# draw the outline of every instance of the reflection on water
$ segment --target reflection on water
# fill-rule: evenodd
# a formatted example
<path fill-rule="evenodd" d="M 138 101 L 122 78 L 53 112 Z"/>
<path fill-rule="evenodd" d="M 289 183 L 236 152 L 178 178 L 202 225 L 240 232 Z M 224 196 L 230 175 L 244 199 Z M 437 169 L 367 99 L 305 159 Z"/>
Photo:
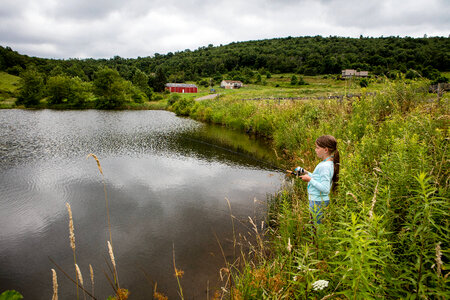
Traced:
<path fill-rule="evenodd" d="M 214 233 L 219 237 L 224 248 L 230 250 L 231 224 L 226 198 L 230 200 L 234 215 L 242 219 L 256 214 L 263 206 L 254 204 L 254 199 L 265 200 L 267 194 L 278 190 L 283 174 L 277 174 L 259 161 L 248 157 L 250 153 L 260 160 L 273 161 L 272 155 L 264 145 L 244 135 L 217 127 L 212 127 L 162 111 L 125 111 L 121 112 L 87 111 L 38 111 L 4 110 L 0 112 L 0 290 L 16 289 L 29 299 L 48 299 L 51 295 L 51 268 L 55 268 L 46 257 L 50 256 L 70 273 L 73 269 L 73 258 L 68 239 L 68 217 L 64 203 L 69 202 L 72 206 L 75 230 L 77 262 L 87 279 L 90 265 L 94 266 L 96 295 L 104 298 L 113 293 L 102 272 L 108 270 L 104 258 L 107 252 L 106 243 L 108 237 L 102 179 L 92 158 L 86 161 L 87 153 L 94 153 L 99 157 L 104 171 L 110 209 L 113 239 L 121 286 L 131 290 L 130 299 L 147 299 L 151 293 L 154 282 L 158 282 L 158 289 L 172 298 L 177 297 L 177 284 L 173 275 L 172 250 L 174 246 L 178 267 L 186 271 L 182 281 L 184 291 L 188 298 L 204 298 L 208 282 L 210 291 L 218 287 L 218 269 L 224 264 Z M 59 272 L 60 298 L 73 299 L 77 289 Z"/>

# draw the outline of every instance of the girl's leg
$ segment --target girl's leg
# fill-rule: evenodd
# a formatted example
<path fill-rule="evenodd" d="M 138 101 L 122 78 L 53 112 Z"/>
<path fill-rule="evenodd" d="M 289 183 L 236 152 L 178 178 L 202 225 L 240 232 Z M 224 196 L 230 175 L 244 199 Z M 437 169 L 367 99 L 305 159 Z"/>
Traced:
<path fill-rule="evenodd" d="M 325 201 L 313 201 L 311 200 L 309 201 L 310 209 L 313 219 L 313 223 L 316 224 L 321 224 L 321 220 L 323 217 L 323 212 L 326 206 L 328 206 L 329 202 L 329 200 Z"/>

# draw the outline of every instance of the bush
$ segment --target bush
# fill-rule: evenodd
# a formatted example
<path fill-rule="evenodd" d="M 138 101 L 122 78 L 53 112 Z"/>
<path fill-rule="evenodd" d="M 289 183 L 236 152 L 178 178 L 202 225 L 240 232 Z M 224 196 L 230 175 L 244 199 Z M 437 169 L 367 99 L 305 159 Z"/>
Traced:
<path fill-rule="evenodd" d="M 359 85 L 363 88 L 368 87 L 369 83 L 367 79 L 366 78 L 362 78 L 359 82 Z"/>
<path fill-rule="evenodd" d="M 169 105 L 173 105 L 176 102 L 181 99 L 181 96 L 179 94 L 175 93 L 174 93 L 170 95 L 168 102 Z"/>
<path fill-rule="evenodd" d="M 184 116 L 188 116 L 191 112 L 191 108 L 194 106 L 195 102 L 193 99 L 188 99 L 182 98 L 177 101 L 171 106 L 171 110 L 172 110 L 178 115 Z"/>

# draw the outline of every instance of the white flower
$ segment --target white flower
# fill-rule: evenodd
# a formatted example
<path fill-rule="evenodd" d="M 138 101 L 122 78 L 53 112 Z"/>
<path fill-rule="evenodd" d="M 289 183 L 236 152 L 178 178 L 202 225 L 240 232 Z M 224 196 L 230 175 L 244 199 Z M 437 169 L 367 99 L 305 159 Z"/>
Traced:
<path fill-rule="evenodd" d="M 315 291 L 322 290 L 327 287 L 329 282 L 325 280 L 319 280 L 315 282 L 312 285 L 312 286 Z"/>

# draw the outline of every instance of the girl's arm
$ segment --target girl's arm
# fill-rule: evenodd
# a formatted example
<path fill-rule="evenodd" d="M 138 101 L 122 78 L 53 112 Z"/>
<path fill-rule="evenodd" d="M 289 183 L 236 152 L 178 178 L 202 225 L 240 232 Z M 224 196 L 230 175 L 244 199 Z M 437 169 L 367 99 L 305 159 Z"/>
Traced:
<path fill-rule="evenodd" d="M 323 193 L 329 194 L 328 193 L 330 192 L 332 179 L 332 169 L 331 169 L 327 167 L 322 167 L 317 170 L 315 170 L 315 173 L 311 176 L 305 175 L 305 180 L 303 177 L 302 180 L 307 181 L 318 190 Z"/>

